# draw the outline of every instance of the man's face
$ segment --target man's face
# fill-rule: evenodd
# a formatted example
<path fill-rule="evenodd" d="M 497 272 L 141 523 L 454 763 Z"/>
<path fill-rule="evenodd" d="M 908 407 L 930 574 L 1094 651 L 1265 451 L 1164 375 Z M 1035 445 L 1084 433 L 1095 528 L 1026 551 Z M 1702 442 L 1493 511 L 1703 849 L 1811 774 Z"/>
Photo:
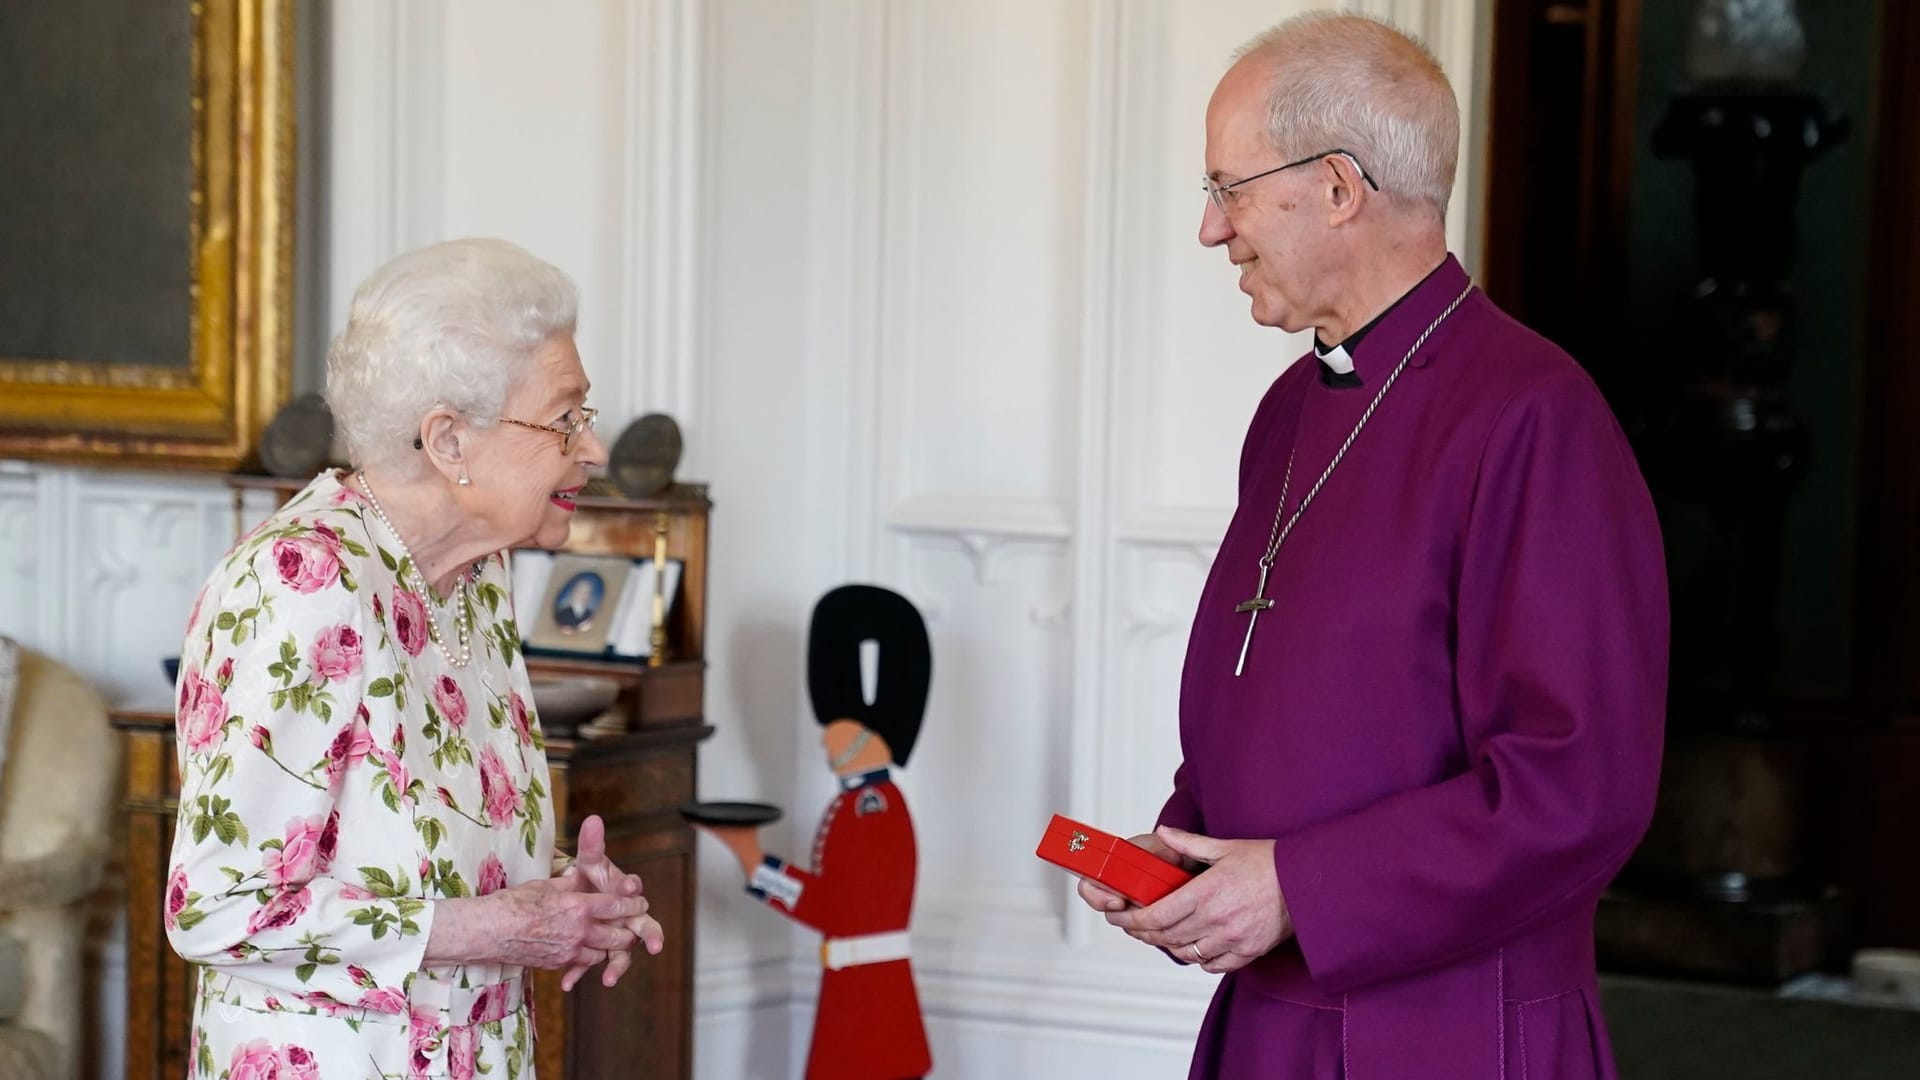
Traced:
<path fill-rule="evenodd" d="M 1256 323 L 1298 332 L 1312 324 L 1307 268 L 1312 264 L 1316 197 L 1322 189 L 1321 165 L 1302 166 L 1263 177 L 1224 193 L 1226 213 L 1206 199 L 1198 239 L 1206 247 L 1224 247 L 1228 257 L 1240 270 L 1239 286 L 1251 299 L 1251 313 Z M 1223 186 L 1284 164 L 1265 137 L 1266 99 L 1271 73 L 1270 63 L 1249 58 L 1235 65 L 1221 80 L 1208 106 L 1205 164 L 1210 177 Z"/>

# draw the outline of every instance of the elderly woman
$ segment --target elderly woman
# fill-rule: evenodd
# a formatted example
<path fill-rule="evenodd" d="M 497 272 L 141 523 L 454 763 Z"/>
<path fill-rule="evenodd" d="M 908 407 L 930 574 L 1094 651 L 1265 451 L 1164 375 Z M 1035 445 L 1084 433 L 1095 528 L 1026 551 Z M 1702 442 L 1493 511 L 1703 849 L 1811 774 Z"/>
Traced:
<path fill-rule="evenodd" d="M 190 619 L 178 689 L 178 749 L 182 786 L 165 921 L 173 948 L 199 966 L 191 1071 L 193 1078 L 533 1076 L 528 968 L 564 969 L 566 989 L 601 961 L 607 986 L 627 969 L 636 943 L 657 954 L 663 942 L 637 880 L 608 863 L 600 821 L 583 824 L 575 864 L 554 876 L 548 768 L 519 644 L 504 549 L 563 544 L 588 470 L 603 460 L 574 334 L 577 290 L 563 273 L 503 241 L 468 240 L 437 245 L 394 259 L 363 283 L 329 355 L 328 396 L 355 469 L 323 473 L 232 550 L 203 588 Z"/>

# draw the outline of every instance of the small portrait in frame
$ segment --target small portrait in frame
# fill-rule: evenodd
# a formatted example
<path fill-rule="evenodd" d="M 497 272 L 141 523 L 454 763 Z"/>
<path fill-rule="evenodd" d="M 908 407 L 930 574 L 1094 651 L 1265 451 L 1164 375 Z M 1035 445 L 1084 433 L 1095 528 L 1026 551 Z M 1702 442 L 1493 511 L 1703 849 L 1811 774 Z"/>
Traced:
<path fill-rule="evenodd" d="M 526 634 L 525 644 L 531 650 L 568 655 L 600 657 L 606 654 L 623 604 L 623 594 L 634 569 L 632 561 L 627 558 L 558 554 L 551 556 L 551 566 L 540 583 L 536 606 L 532 606 L 533 625 Z"/>
<path fill-rule="evenodd" d="M 606 583 L 598 572 L 589 570 L 576 573 L 562 583 L 556 594 L 552 614 L 555 624 L 563 634 L 574 634 L 589 629 L 600 612 L 606 593 Z"/>

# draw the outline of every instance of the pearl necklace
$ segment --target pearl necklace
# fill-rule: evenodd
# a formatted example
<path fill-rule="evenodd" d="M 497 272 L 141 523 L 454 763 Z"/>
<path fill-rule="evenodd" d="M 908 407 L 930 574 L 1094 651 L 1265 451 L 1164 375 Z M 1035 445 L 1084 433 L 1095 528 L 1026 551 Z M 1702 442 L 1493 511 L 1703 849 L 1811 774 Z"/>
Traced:
<path fill-rule="evenodd" d="M 472 658 L 470 609 L 471 605 L 469 572 L 463 571 L 458 580 L 455 621 L 459 652 L 457 657 L 444 643 L 438 621 L 430 602 L 432 595 L 415 559 L 411 555 L 406 543 L 379 503 L 364 472 L 358 474 L 359 483 L 373 512 L 387 529 L 406 564 L 412 583 L 421 596 L 428 621 L 429 637 L 448 663 L 455 668 L 465 668 Z"/>

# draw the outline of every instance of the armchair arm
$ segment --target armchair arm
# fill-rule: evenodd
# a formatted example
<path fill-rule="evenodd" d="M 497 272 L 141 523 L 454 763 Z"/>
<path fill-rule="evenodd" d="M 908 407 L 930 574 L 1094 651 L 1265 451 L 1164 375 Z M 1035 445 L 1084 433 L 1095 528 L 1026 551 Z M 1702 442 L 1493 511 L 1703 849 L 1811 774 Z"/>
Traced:
<path fill-rule="evenodd" d="M 85 841 L 71 844 L 59 850 L 38 856 L 0 862 L 0 912 L 33 907 L 57 907 L 76 903 L 90 894 L 99 883 L 106 861 L 106 845 L 104 841 Z"/>
<path fill-rule="evenodd" d="M 25 982 L 23 949 L 18 940 L 0 932 L 0 1022 L 10 1022 L 20 1015 L 23 1003 Z"/>

